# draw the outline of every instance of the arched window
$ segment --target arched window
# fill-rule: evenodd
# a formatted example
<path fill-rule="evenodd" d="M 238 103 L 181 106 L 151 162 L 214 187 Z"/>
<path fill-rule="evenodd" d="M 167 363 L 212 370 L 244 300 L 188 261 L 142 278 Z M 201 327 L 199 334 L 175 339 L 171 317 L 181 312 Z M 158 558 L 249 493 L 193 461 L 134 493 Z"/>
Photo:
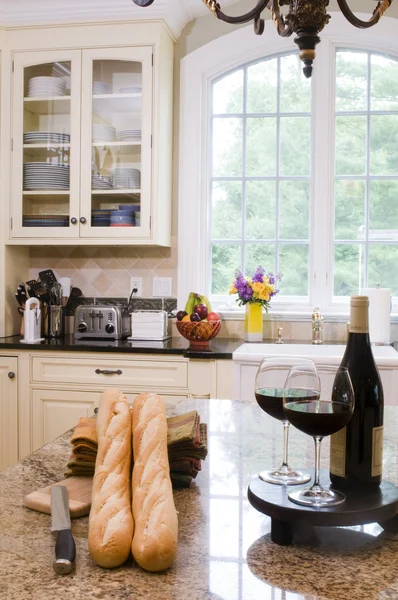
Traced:
<path fill-rule="evenodd" d="M 283 273 L 279 296 L 271 303 L 280 312 L 307 312 L 317 303 L 324 312 L 348 312 L 348 297 L 376 284 L 390 288 L 398 302 L 398 43 L 395 39 L 396 20 L 384 18 L 377 26 L 377 36 L 354 29 L 337 13 L 324 31 L 317 55 L 313 78 L 305 80 L 295 46 L 268 29 L 262 49 L 251 30 L 242 29 L 208 45 L 209 56 L 205 62 L 205 47 L 184 59 L 182 68 L 179 219 L 179 270 L 178 295 L 182 302 L 190 289 L 207 293 L 220 310 L 227 311 L 235 307 L 227 292 L 237 267 L 250 275 L 260 263 L 269 271 Z M 194 55 L 199 53 L 201 67 L 193 68 Z"/>

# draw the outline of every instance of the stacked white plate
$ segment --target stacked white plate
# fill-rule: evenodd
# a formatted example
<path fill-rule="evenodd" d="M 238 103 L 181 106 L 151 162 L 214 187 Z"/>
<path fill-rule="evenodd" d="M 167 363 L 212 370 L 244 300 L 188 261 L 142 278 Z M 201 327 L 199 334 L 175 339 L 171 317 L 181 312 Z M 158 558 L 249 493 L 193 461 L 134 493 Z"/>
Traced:
<path fill-rule="evenodd" d="M 55 132 L 39 131 L 34 131 L 32 132 L 27 132 L 23 134 L 23 142 L 26 144 L 44 143 L 65 144 L 70 144 L 70 134 L 59 133 Z"/>
<path fill-rule="evenodd" d="M 134 168 L 128 167 L 116 167 L 112 169 L 111 168 L 113 188 L 134 189 L 140 189 L 140 170 Z"/>
<path fill-rule="evenodd" d="M 70 67 L 70 63 L 63 63 L 58 62 L 53 64 L 52 71 L 52 77 L 59 77 L 63 79 L 65 83 L 65 94 L 70 96 L 71 88 L 71 80 Z"/>
<path fill-rule="evenodd" d="M 102 82 L 94 81 L 93 82 L 93 94 L 99 94 L 97 95 L 105 94 L 109 94 L 110 92 L 110 86 L 107 84 Z"/>
<path fill-rule="evenodd" d="M 70 174 L 70 169 L 69 164 L 63 163 L 56 164 L 39 162 L 28 162 L 23 165 L 23 182 L 24 190 L 28 191 L 49 189 L 58 190 L 69 190 Z"/>
<path fill-rule="evenodd" d="M 116 137 L 116 130 L 114 127 L 105 125 L 97 124 L 93 124 L 92 130 L 93 142 L 96 143 L 114 141 Z"/>
<path fill-rule="evenodd" d="M 125 94 L 134 93 L 140 93 L 142 92 L 142 88 L 137 86 L 133 87 L 133 86 L 129 87 L 123 87 L 119 89 L 119 93 Z"/>
<path fill-rule="evenodd" d="M 118 137 L 120 141 L 140 141 L 141 139 L 141 131 L 140 129 L 134 130 L 135 129 L 130 130 L 129 129 L 125 130 L 121 130 L 118 135 Z"/>
<path fill-rule="evenodd" d="M 112 177 L 110 176 L 92 175 L 92 189 L 95 190 L 108 189 L 112 189 Z"/>
<path fill-rule="evenodd" d="M 65 96 L 65 83 L 64 78 L 59 77 L 43 76 L 38 76 L 29 79 L 28 86 L 28 97 L 37 97 L 60 96 Z"/>

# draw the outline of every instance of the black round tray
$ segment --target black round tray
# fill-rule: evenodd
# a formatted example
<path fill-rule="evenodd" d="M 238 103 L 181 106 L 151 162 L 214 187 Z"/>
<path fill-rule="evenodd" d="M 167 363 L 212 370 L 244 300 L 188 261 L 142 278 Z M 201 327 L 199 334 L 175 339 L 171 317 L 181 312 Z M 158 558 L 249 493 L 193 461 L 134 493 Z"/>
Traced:
<path fill-rule="evenodd" d="M 350 526 L 376 522 L 387 531 L 398 532 L 398 488 L 390 482 L 383 481 L 378 489 L 371 491 L 358 490 L 345 492 L 346 500 L 343 504 L 327 508 L 313 508 L 296 504 L 289 500 L 288 493 L 293 489 L 301 489 L 312 485 L 308 484 L 301 486 L 285 486 L 266 483 L 256 476 L 248 486 L 248 500 L 256 510 L 271 517 L 271 540 L 280 545 L 288 545 L 292 543 L 295 531 L 300 526 Z M 324 487 L 330 487 L 329 470 L 322 470 L 320 480 Z"/>

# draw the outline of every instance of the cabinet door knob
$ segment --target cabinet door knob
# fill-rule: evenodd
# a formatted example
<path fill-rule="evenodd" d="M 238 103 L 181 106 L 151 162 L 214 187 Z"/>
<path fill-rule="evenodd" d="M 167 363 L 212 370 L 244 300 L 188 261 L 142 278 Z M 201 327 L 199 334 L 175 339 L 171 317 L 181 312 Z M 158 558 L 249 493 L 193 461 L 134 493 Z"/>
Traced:
<path fill-rule="evenodd" d="M 77 224 L 77 219 L 76 217 L 72 217 L 70 220 L 73 225 Z"/>
<path fill-rule="evenodd" d="M 15 373 L 11 371 L 9 373 L 8 371 L 8 376 L 10 379 L 14 379 L 15 377 Z"/>
<path fill-rule="evenodd" d="M 80 223 L 85 224 L 87 221 L 85 217 L 81 217 L 80 219 Z"/>

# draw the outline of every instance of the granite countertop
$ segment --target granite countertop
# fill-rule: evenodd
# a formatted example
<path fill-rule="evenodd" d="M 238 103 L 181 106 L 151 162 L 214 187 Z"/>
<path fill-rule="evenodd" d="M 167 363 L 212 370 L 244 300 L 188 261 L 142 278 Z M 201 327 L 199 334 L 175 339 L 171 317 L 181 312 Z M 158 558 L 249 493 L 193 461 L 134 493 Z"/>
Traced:
<path fill-rule="evenodd" d="M 398 576 L 397 567 L 398 535 L 386 533 L 376 524 L 346 528 L 307 528 L 299 531 L 292 546 L 278 546 L 270 540 L 270 519 L 254 509 L 247 500 L 247 485 L 262 468 L 279 464 L 282 452 L 282 425 L 261 412 L 257 404 L 222 400 L 185 400 L 172 409 L 174 413 L 197 409 L 209 428 L 209 454 L 195 483 L 188 489 L 175 491 L 174 496 L 179 518 L 179 544 L 176 562 L 168 572 L 153 574 L 143 571 L 130 560 L 123 567 L 105 571 L 91 561 L 87 549 L 87 517 L 71 521 L 77 548 L 76 570 L 67 576 L 57 576 L 53 571 L 54 540 L 50 531 L 50 517 L 22 507 L 22 497 L 37 488 L 61 479 L 70 450 L 69 432 L 0 474 L 0 564 L 1 598 L 5 600 L 86 600 L 99 599 L 232 600 L 396 600 L 398 596 Z M 398 484 L 397 439 L 398 408 L 387 407 L 385 417 L 384 478 Z M 313 467 L 313 441 L 292 427 L 290 443 L 290 461 L 293 466 Z M 328 441 L 324 439 L 322 451 L 323 467 L 328 463 Z"/>
<path fill-rule="evenodd" d="M 164 342 L 155 342 L 120 340 L 74 340 L 72 333 L 61 338 L 46 339 L 39 343 L 23 344 L 19 341 L 24 338 L 18 335 L 0 338 L 0 350 L 39 350 L 64 351 L 99 352 L 165 354 L 174 354 L 192 358 L 217 359 L 232 359 L 233 352 L 242 344 L 242 340 L 225 338 L 215 338 L 209 342 L 209 350 L 190 350 L 189 341 L 182 337 L 173 337 Z"/>

